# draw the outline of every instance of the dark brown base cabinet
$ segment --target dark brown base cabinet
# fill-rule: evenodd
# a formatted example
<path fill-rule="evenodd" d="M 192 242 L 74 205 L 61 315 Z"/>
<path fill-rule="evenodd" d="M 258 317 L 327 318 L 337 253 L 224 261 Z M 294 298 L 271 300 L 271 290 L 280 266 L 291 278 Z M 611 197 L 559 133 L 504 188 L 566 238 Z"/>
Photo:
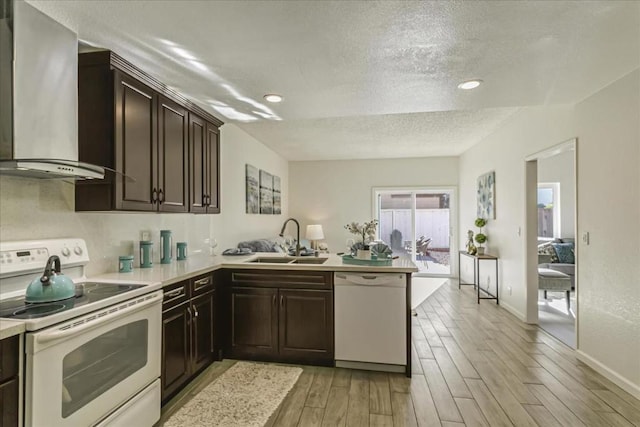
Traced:
<path fill-rule="evenodd" d="M 292 360 L 325 362 L 333 364 L 334 354 L 333 349 L 334 345 L 333 330 L 333 292 L 317 290 L 299 290 L 279 289 L 280 310 L 278 319 L 279 329 L 279 339 L 278 346 L 280 359 Z"/>
<path fill-rule="evenodd" d="M 183 388 L 190 379 L 215 360 L 214 332 L 215 328 L 215 291 L 212 273 L 199 277 L 167 286 L 164 290 L 164 294 L 162 322 L 162 370 L 161 374 L 162 390 L 162 401 L 165 402 Z"/>
<path fill-rule="evenodd" d="M 78 78 L 79 130 L 78 138 L 79 160 L 107 167 L 117 173 L 108 172 L 103 180 L 81 181 L 76 184 L 76 211 L 106 211 L 110 210 L 178 212 L 219 213 L 219 127 L 222 122 L 112 52 L 100 51 L 80 54 Z"/>
<path fill-rule="evenodd" d="M 0 427 L 18 426 L 19 404 L 19 382 L 18 372 L 19 368 L 19 344 L 20 336 L 17 335 L 0 341 Z"/>
<path fill-rule="evenodd" d="M 229 332 L 225 355 L 231 358 L 255 360 L 328 365 L 334 365 L 333 304 L 332 276 L 323 272 L 245 271 L 230 271 L 226 278 L 231 286 L 228 290 L 228 315 Z"/>

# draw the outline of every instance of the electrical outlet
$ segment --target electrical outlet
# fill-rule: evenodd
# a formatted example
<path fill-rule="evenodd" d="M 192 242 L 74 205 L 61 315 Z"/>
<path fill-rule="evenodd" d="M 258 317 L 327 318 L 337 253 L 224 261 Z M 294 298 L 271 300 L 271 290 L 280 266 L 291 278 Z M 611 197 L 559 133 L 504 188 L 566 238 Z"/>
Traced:
<path fill-rule="evenodd" d="M 152 240 L 151 239 L 151 232 L 147 230 L 144 230 L 140 232 L 140 239 L 144 241 Z"/>
<path fill-rule="evenodd" d="M 521 227 L 518 227 L 517 230 L 517 236 L 521 236 Z"/>
<path fill-rule="evenodd" d="M 584 245 L 589 245 L 589 232 L 583 232 L 582 235 L 582 243 L 586 244 Z"/>

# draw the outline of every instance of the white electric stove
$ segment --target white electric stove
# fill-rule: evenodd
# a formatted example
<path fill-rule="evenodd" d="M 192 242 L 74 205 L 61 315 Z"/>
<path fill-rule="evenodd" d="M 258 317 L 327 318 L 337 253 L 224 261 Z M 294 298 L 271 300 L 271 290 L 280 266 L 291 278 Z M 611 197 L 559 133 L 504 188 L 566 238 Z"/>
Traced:
<path fill-rule="evenodd" d="M 6 319 L 24 322 L 26 330 L 24 348 L 25 352 L 24 387 L 24 426 L 128 425 L 151 426 L 160 418 L 160 392 L 161 312 L 162 292 L 160 283 L 128 282 L 119 281 L 97 282 L 86 278 L 85 269 L 90 261 L 86 244 L 82 239 L 69 238 L 12 242 L 0 242 L 0 322 Z M 72 298 L 48 303 L 25 303 L 24 294 L 30 282 L 41 275 L 48 258 L 53 255 L 60 257 L 62 273 L 73 279 L 77 291 Z"/>

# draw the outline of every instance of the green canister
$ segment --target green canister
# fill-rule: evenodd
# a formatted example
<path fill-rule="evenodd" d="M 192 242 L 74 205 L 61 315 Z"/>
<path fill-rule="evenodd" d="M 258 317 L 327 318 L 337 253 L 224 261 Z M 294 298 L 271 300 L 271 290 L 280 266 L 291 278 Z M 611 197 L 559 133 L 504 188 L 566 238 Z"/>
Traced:
<path fill-rule="evenodd" d="M 133 271 L 133 267 L 134 257 L 133 255 L 127 255 L 123 256 L 119 256 L 119 272 L 124 273 Z"/>
<path fill-rule="evenodd" d="M 171 230 L 160 230 L 160 238 L 161 264 L 170 264 L 172 260 L 172 234 Z"/>
<path fill-rule="evenodd" d="M 185 242 L 178 242 L 177 245 L 177 260 L 186 260 L 187 258 L 187 243 Z"/>
<path fill-rule="evenodd" d="M 153 267 L 153 241 L 140 241 L 140 268 L 149 268 Z"/>

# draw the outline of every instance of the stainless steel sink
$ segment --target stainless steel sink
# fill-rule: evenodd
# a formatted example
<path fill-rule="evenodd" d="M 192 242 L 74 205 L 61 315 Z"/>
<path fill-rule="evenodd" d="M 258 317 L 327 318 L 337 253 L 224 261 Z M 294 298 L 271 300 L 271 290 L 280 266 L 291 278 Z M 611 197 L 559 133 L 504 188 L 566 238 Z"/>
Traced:
<path fill-rule="evenodd" d="M 290 264 L 322 264 L 326 262 L 328 258 L 304 257 L 298 257 L 300 258 L 292 257 L 259 257 L 252 260 L 244 261 L 250 263 L 267 263 Z"/>
<path fill-rule="evenodd" d="M 296 258 L 288 257 L 258 257 L 258 258 L 251 260 L 245 262 L 252 263 L 284 263 L 284 264 L 293 262 Z"/>
<path fill-rule="evenodd" d="M 298 258 L 293 261 L 292 264 L 322 264 L 326 262 L 328 258 L 317 258 L 313 257 L 315 258 Z"/>

